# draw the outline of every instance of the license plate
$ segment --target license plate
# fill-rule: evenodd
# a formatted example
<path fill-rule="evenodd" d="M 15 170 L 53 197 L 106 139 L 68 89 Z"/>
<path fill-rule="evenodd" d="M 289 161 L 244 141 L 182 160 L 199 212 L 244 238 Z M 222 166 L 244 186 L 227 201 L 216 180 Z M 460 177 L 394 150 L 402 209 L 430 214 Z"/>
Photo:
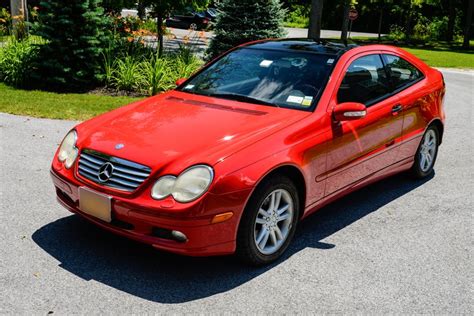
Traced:
<path fill-rule="evenodd" d="M 111 222 L 111 197 L 101 194 L 84 187 L 79 187 L 79 209 L 83 212 L 90 215 L 102 220 L 106 222 Z"/>

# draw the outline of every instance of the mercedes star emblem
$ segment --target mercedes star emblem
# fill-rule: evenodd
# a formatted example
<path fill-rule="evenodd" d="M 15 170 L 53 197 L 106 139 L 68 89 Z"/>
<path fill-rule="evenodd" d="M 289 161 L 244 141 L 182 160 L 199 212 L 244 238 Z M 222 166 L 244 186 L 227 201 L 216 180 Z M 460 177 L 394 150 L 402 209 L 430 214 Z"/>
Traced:
<path fill-rule="evenodd" d="M 98 180 L 102 183 L 107 182 L 111 177 L 113 173 L 114 169 L 113 163 L 107 162 L 101 166 L 99 170 L 98 176 Z"/>

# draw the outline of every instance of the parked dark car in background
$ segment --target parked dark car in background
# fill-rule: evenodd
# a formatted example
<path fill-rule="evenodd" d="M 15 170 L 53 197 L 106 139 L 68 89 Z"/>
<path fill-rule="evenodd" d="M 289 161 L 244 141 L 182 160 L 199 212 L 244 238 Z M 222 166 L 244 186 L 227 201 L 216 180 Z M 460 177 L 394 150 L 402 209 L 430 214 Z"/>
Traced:
<path fill-rule="evenodd" d="M 169 17 L 166 21 L 166 26 L 169 27 L 179 28 L 183 29 L 204 30 L 208 28 L 212 20 L 211 13 L 203 12 L 183 11 L 185 12 L 177 12 Z"/>

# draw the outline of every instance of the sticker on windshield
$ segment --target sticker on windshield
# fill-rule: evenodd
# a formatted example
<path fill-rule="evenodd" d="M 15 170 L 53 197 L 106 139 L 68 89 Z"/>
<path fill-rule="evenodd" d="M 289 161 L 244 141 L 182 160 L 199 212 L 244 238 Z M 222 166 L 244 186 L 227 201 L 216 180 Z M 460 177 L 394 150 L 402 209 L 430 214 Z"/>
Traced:
<path fill-rule="evenodd" d="M 332 59 L 328 59 L 327 62 L 327 64 L 333 64 L 334 63 L 334 59 L 330 58 Z"/>
<path fill-rule="evenodd" d="M 288 96 L 287 101 L 285 102 L 292 103 L 301 104 L 304 100 L 304 98 L 299 96 L 290 96 L 292 95 Z"/>
<path fill-rule="evenodd" d="M 191 84 L 189 86 L 188 84 L 185 88 L 184 86 L 184 89 L 192 89 L 196 86 Z"/>
<path fill-rule="evenodd" d="M 304 100 L 302 101 L 301 105 L 307 107 L 311 106 L 313 99 L 313 97 L 311 96 L 305 96 Z"/>
<path fill-rule="evenodd" d="M 273 62 L 272 60 L 264 60 L 260 63 L 260 67 L 262 67 L 267 68 L 271 66 Z"/>

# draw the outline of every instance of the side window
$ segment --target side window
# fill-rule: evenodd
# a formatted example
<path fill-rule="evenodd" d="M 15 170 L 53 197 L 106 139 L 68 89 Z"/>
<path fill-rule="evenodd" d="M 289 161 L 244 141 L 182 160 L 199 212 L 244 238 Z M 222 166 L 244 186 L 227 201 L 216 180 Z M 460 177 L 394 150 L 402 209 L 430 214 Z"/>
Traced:
<path fill-rule="evenodd" d="M 386 54 L 384 57 L 392 79 L 394 85 L 394 89 L 397 89 L 405 85 L 415 81 L 423 77 L 422 73 L 414 66 L 410 63 L 402 58 L 394 55 L 390 55 Z"/>
<path fill-rule="evenodd" d="M 349 67 L 342 82 L 337 95 L 338 103 L 349 102 L 356 102 L 366 104 L 371 102 L 389 93 L 390 91 L 390 87 L 388 77 L 379 54 L 375 55 L 368 55 L 355 60 Z"/>

